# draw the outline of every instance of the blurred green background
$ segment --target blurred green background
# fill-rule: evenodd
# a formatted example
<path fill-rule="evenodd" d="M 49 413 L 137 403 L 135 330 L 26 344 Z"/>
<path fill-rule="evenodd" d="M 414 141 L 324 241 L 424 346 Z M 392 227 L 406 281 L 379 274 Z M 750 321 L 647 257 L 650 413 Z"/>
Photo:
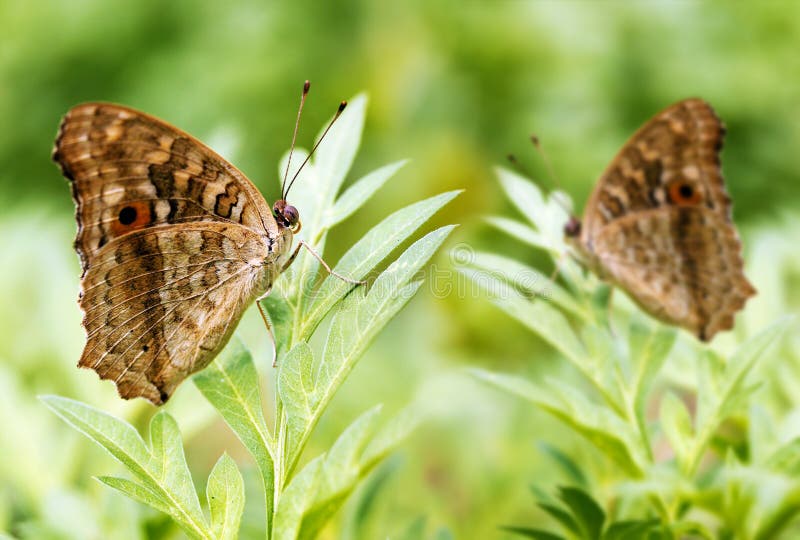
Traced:
<path fill-rule="evenodd" d="M 467 189 L 437 220 L 462 224 L 453 240 L 536 264 L 542 256 L 486 227 L 481 216 L 512 213 L 492 173 L 511 151 L 548 186 L 543 165 L 528 143 L 529 133 L 538 133 L 563 184 L 582 208 L 595 179 L 630 134 L 658 110 L 684 97 L 700 96 L 712 103 L 729 128 L 722 162 L 744 243 L 764 230 L 790 244 L 798 228 L 800 121 L 800 3 L 792 1 L 491 1 L 328 2 L 52 1 L 0 1 L 0 258 L 0 529 L 25 538 L 144 538 L 167 526 L 161 518 L 97 484 L 90 475 L 119 473 L 120 467 L 50 414 L 34 396 L 50 392 L 80 399 L 143 425 L 154 410 L 144 403 L 121 403 L 110 384 L 75 366 L 84 341 L 76 302 L 80 265 L 70 246 L 75 228 L 68 186 L 48 157 L 59 120 L 69 107 L 87 100 L 123 103 L 167 120 L 212 145 L 248 175 L 271 202 L 278 194 L 277 161 L 289 144 L 302 81 L 313 81 L 298 141 L 305 147 L 342 99 L 366 90 L 370 99 L 364 138 L 351 181 L 382 164 L 408 157 L 412 160 L 360 213 L 331 234 L 325 258 L 333 260 L 383 216 L 408 203 L 448 189 Z M 477 384 L 462 373 L 472 365 L 536 375 L 561 369 L 550 349 L 475 294 L 451 294 L 441 299 L 425 289 L 377 340 L 333 404 L 311 442 L 310 455 L 327 445 L 362 410 L 382 401 L 392 411 L 413 399 L 423 399 L 433 417 L 372 480 L 373 504 L 375 538 L 396 535 L 424 516 L 430 532 L 445 527 L 457 538 L 502 538 L 497 525 L 528 521 L 532 507 L 528 484 L 555 485 L 561 479 L 534 444 L 541 438 L 580 454 L 582 446 L 564 427 L 528 406 Z M 246 453 L 189 382 L 169 405 L 182 426 L 191 466 L 202 479 L 222 450 L 229 450 L 244 468 L 250 467 Z M 259 317 L 251 309 L 239 332 L 262 360 L 265 381 L 273 376 Z M 436 261 L 436 269 L 458 286 L 446 251 Z M 357 510 L 350 505 L 328 531 L 331 538 Z M 796 279 L 800 254 L 785 263 Z M 759 312 L 769 319 L 780 315 L 767 307 Z"/>

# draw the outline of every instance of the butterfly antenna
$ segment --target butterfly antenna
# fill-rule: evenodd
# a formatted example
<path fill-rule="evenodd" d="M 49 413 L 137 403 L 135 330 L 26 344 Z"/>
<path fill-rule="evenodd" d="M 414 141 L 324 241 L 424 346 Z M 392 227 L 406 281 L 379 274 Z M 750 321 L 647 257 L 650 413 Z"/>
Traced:
<path fill-rule="evenodd" d="M 310 88 L 310 81 L 306 80 L 304 83 L 300 104 L 299 106 L 291 144 L 285 172 L 282 183 L 281 190 L 281 199 L 285 200 L 286 194 L 285 188 L 294 148 L 295 146 L 301 115 L 308 92 Z"/>
<path fill-rule="evenodd" d="M 544 163 L 549 179 L 558 191 L 564 192 L 563 188 L 548 156 L 544 150 L 537 135 L 531 133 L 530 139 L 534 147 Z M 566 203 L 556 196 L 555 198 L 568 215 L 572 215 L 572 210 L 568 208 Z"/>
<path fill-rule="evenodd" d="M 286 196 L 302 170 L 314 153 L 333 125 L 342 113 L 347 105 L 347 101 L 342 101 L 340 104 L 336 113 L 312 149 L 294 175 L 287 188 L 284 197 Z"/>

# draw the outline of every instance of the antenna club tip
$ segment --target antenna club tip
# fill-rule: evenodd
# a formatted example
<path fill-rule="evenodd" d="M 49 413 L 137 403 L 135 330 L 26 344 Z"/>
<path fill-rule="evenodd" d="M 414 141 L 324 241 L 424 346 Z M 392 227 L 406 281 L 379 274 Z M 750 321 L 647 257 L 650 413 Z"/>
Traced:
<path fill-rule="evenodd" d="M 517 159 L 515 155 L 511 153 L 508 153 L 506 157 L 509 162 L 516 163 L 517 161 Z"/>
<path fill-rule="evenodd" d="M 303 93 L 306 94 L 309 92 L 310 86 L 310 82 L 311 81 L 307 80 L 304 82 L 303 89 Z"/>
<path fill-rule="evenodd" d="M 539 137 L 535 134 L 531 134 L 530 137 L 531 142 L 536 146 L 538 147 L 540 146 L 540 142 Z"/>
<path fill-rule="evenodd" d="M 338 112 L 340 113 L 345 109 L 347 105 L 347 101 L 343 100 L 340 104 L 338 108 Z"/>

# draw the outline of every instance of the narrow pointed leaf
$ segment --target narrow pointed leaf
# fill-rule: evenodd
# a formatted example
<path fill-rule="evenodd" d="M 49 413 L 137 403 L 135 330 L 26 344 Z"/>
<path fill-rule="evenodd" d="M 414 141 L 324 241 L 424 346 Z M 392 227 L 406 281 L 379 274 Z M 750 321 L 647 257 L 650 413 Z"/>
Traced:
<path fill-rule="evenodd" d="M 159 484 L 174 497 L 173 504 L 182 508 L 192 520 L 198 523 L 205 523 L 205 517 L 201 509 L 200 504 L 185 457 L 181 435 L 177 423 L 171 415 L 161 410 L 152 419 L 150 423 L 150 433 L 152 452 L 159 464 L 158 468 L 162 476 L 158 480 Z"/>
<path fill-rule="evenodd" d="M 373 228 L 343 255 L 335 268 L 338 273 L 354 279 L 363 279 L 396 248 L 433 215 L 457 195 L 460 191 L 450 191 L 410 205 L 392 214 Z M 353 285 L 345 282 L 334 276 L 328 276 L 317 291 L 315 300 L 304 315 L 304 320 L 297 335 L 308 336 L 334 305 L 353 289 Z"/>
<path fill-rule="evenodd" d="M 326 213 L 325 228 L 331 228 L 349 217 L 355 212 L 402 167 L 406 164 L 408 160 L 403 160 L 382 167 L 368 174 L 354 183 L 338 198 L 333 206 Z"/>
<path fill-rule="evenodd" d="M 267 521 L 273 510 L 272 496 L 273 488 L 273 461 L 270 435 L 264 418 L 258 384 L 258 375 L 249 352 L 244 347 L 239 340 L 234 339 L 225 350 L 206 368 L 193 377 L 194 382 L 206 398 L 220 413 L 227 424 L 234 432 L 253 457 L 261 475 L 266 499 Z"/>

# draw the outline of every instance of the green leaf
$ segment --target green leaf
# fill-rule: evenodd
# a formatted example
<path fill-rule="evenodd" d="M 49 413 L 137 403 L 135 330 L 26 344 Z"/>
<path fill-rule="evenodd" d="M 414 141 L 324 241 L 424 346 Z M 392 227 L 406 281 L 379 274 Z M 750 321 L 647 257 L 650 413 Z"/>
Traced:
<path fill-rule="evenodd" d="M 586 438 L 631 476 L 640 477 L 642 473 L 641 458 L 636 458 L 635 447 L 631 442 L 632 438 L 630 427 L 621 421 L 610 409 L 590 402 L 579 393 L 555 381 L 549 381 L 546 386 L 535 385 L 520 377 L 493 373 L 473 368 L 470 373 L 480 380 L 507 392 L 527 400 L 560 419 L 577 432 Z"/>
<path fill-rule="evenodd" d="M 168 515 L 172 515 L 173 509 L 170 505 L 158 492 L 154 491 L 139 483 L 124 478 L 108 476 L 101 476 L 96 479 L 106 485 L 121 492 L 130 498 L 153 508 Z"/>
<path fill-rule="evenodd" d="M 319 456 L 307 464 L 290 482 L 278 501 L 273 531 L 273 540 L 295 540 L 299 534 L 303 516 L 313 502 L 320 480 L 324 456 Z"/>
<path fill-rule="evenodd" d="M 137 431 L 128 423 L 80 402 L 58 396 L 48 395 L 40 397 L 41 401 L 67 423 L 102 447 L 137 476 L 147 476 L 154 465 L 154 459 L 146 444 Z"/>
<path fill-rule="evenodd" d="M 649 538 L 646 534 L 660 527 L 659 520 L 633 520 L 619 521 L 614 523 L 609 526 L 603 535 L 603 540 L 639 540 L 643 538 Z"/>
<path fill-rule="evenodd" d="M 562 309 L 584 319 L 588 317 L 586 309 L 577 303 L 574 298 L 555 282 L 537 270 L 512 259 L 501 256 L 483 252 L 478 252 L 474 254 L 471 266 L 484 271 L 491 277 L 500 278 L 513 285 L 516 290 L 530 299 L 539 298 L 548 301 L 552 301 Z"/>
<path fill-rule="evenodd" d="M 456 269 L 486 291 L 490 296 L 490 301 L 511 316 L 533 331 L 559 351 L 581 370 L 585 369 L 586 351 L 567 321 L 561 312 L 546 301 L 538 300 L 532 301 L 524 297 L 511 287 L 495 277 L 470 268 Z"/>
<path fill-rule="evenodd" d="M 783 317 L 739 347 L 724 368 L 712 361 L 701 363 L 696 427 L 696 435 L 692 449 L 687 459 L 687 470 L 692 473 L 699 464 L 715 431 L 724 420 L 744 404 L 755 389 L 755 385 L 746 385 L 746 377 L 769 346 L 777 342 L 793 321 L 793 317 Z M 713 360 L 715 356 L 711 355 L 708 359 Z"/>
<path fill-rule="evenodd" d="M 500 216 L 490 216 L 484 218 L 487 223 L 510 236 L 531 246 L 547 250 L 551 246 L 540 233 L 531 227 L 515 220 Z"/>
<path fill-rule="evenodd" d="M 197 387 L 221 415 L 253 457 L 258 467 L 262 480 L 266 500 L 267 526 L 269 529 L 273 506 L 272 495 L 274 482 L 273 457 L 269 432 L 264 418 L 258 384 L 258 375 L 251 356 L 238 339 L 234 339 L 218 357 L 206 368 L 195 375 L 193 379 Z"/>
<path fill-rule="evenodd" d="M 334 194 L 338 192 L 353 162 L 360 143 L 366 114 L 367 98 L 365 94 L 359 94 L 349 101 L 345 110 L 331 128 L 328 133 L 324 143 L 319 146 L 316 152 L 314 164 L 320 172 L 320 176 L 325 179 L 326 186 L 330 193 Z M 321 138 L 324 128 L 319 134 L 317 139 Z"/>
<path fill-rule="evenodd" d="M 361 459 L 361 471 L 369 471 L 398 446 L 419 424 L 424 413 L 419 406 L 412 404 L 404 409 L 385 425 L 370 442 L 364 452 Z"/>
<path fill-rule="evenodd" d="M 374 227 L 344 254 L 334 269 L 338 273 L 354 279 L 363 279 L 386 257 L 434 214 L 461 192 L 452 190 L 408 206 L 392 214 Z M 353 285 L 345 282 L 334 276 L 327 276 L 315 294 L 315 300 L 304 314 L 295 336 L 301 337 L 308 336 L 336 303 L 340 301 L 347 293 L 353 289 Z"/>
<path fill-rule="evenodd" d="M 540 451 L 551 457 L 561 468 L 574 483 L 584 487 L 588 485 L 588 482 L 582 468 L 568 455 L 565 452 L 543 440 L 538 440 L 536 444 Z"/>
<path fill-rule="evenodd" d="M 688 410 L 682 400 L 672 392 L 667 392 L 661 402 L 660 416 L 662 429 L 674 452 L 678 461 L 685 467 L 688 454 L 692 444 L 693 434 L 692 421 Z"/>
<path fill-rule="evenodd" d="M 350 298 L 344 303 L 333 319 L 316 380 L 317 400 L 319 407 L 324 408 L 336 390 L 353 367 L 356 360 L 375 336 L 413 295 L 419 287 L 419 283 L 408 283 L 431 257 L 452 230 L 454 226 L 446 226 L 431 232 L 413 244 L 375 280 L 365 298 L 361 299 Z"/>
<path fill-rule="evenodd" d="M 542 529 L 531 528 L 516 526 L 503 526 L 499 529 L 525 537 L 537 540 L 565 540 L 564 537 L 554 534 Z"/>
<path fill-rule="evenodd" d="M 633 381 L 630 387 L 634 400 L 634 409 L 641 434 L 647 434 L 646 406 L 649 393 L 656 376 L 663 366 L 675 342 L 677 332 L 673 329 L 660 324 L 651 330 L 636 318 L 629 329 L 629 351 L 634 372 Z M 649 440 L 645 440 L 643 444 L 649 444 Z"/>
<path fill-rule="evenodd" d="M 373 171 L 357 181 L 343 193 L 326 213 L 325 228 L 331 228 L 337 224 L 343 222 L 355 212 L 402 167 L 406 164 L 408 160 L 401 160 L 385 166 Z"/>
<path fill-rule="evenodd" d="M 311 422 L 313 414 L 314 384 L 312 378 L 312 368 L 314 363 L 313 354 L 307 343 L 301 341 L 281 360 L 277 383 L 277 392 L 286 414 L 285 427 L 287 435 L 286 447 L 289 451 L 288 462 L 295 462 L 302 450 L 301 442 L 303 438 L 303 434 Z"/>
<path fill-rule="evenodd" d="M 360 464 L 360 457 L 369 440 L 377 428 L 377 420 L 381 407 L 377 406 L 363 414 L 344 431 L 324 458 L 320 480 L 315 495 L 313 504 L 305 514 L 299 538 L 315 538 L 317 533 L 338 509 L 353 489 L 362 475 Z"/>
<path fill-rule="evenodd" d="M 101 481 L 139 501 L 149 504 L 161 511 L 165 511 L 193 538 L 212 538 L 205 517 L 200 510 L 196 493 L 190 479 L 188 489 L 185 476 L 188 472 L 177 426 L 171 416 L 164 412 L 157 414 L 151 423 L 152 449 L 148 448 L 136 430 L 125 422 L 80 402 L 56 396 L 44 396 L 40 399 L 62 419 L 102 447 L 125 466 L 138 478 L 139 483 L 111 477 L 102 477 Z"/>
<path fill-rule="evenodd" d="M 573 517 L 569 513 L 557 506 L 549 503 L 540 502 L 536 504 L 557 521 L 568 531 L 578 536 L 581 532 L 577 523 Z"/>
<path fill-rule="evenodd" d="M 223 453 L 212 470 L 208 480 L 206 494 L 211 516 L 211 526 L 215 539 L 224 540 L 233 540 L 237 538 L 245 501 L 244 482 L 234 460 L 227 455 Z"/>
<path fill-rule="evenodd" d="M 150 431 L 151 447 L 153 455 L 158 464 L 156 470 L 161 472 L 161 477 L 157 479 L 158 483 L 171 493 L 175 499 L 172 504 L 183 508 L 191 520 L 202 524 L 205 520 L 185 457 L 180 430 L 174 418 L 162 409 L 150 420 Z"/>
<path fill-rule="evenodd" d="M 605 514 L 602 509 L 589 494 L 581 489 L 573 487 L 561 487 L 559 490 L 559 497 L 571 510 L 581 532 L 581 536 L 587 540 L 600 540 L 605 518 Z"/>

